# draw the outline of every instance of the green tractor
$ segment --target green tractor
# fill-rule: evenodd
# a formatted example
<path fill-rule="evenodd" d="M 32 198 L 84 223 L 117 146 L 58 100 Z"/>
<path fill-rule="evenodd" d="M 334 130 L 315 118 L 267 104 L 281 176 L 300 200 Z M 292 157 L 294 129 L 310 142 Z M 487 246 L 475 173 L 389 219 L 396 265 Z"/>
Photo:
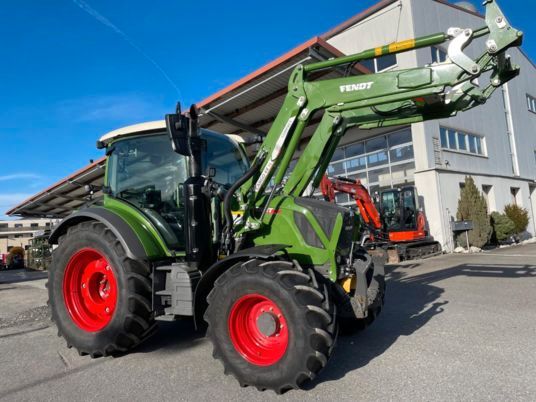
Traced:
<path fill-rule="evenodd" d="M 191 317 L 213 343 L 214 355 L 242 385 L 284 392 L 314 378 L 330 359 L 336 340 L 339 323 L 350 329 L 366 327 L 381 311 L 385 289 L 382 259 L 372 257 L 354 241 L 359 224 L 352 211 L 306 195 L 310 189 L 317 187 L 341 138 L 349 127 L 376 128 L 449 117 L 484 103 L 496 89 L 520 73 L 505 51 L 522 43 L 522 33 L 512 28 L 494 1 L 487 0 L 486 26 L 477 30 L 459 29 L 380 47 L 352 55 L 296 67 L 291 76 L 284 104 L 250 164 L 244 143 L 233 137 L 198 128 L 197 109 L 168 115 L 164 121 L 130 127 L 107 134 L 97 144 L 106 150 L 107 159 L 103 203 L 84 208 L 66 218 L 50 235 L 50 243 L 56 244 L 48 284 L 52 317 L 68 346 L 95 357 L 126 353 L 155 332 L 157 321 Z M 388 53 L 397 53 L 440 44 L 449 41 L 449 60 L 420 68 L 312 81 L 317 71 L 347 66 Z M 317 111 L 323 111 L 323 117 L 291 173 L 288 168 L 304 130 Z M 475 62 L 462 52 L 473 39 L 488 36 L 483 54 Z M 479 87 L 475 78 L 488 76 L 492 77 L 488 86 Z"/>

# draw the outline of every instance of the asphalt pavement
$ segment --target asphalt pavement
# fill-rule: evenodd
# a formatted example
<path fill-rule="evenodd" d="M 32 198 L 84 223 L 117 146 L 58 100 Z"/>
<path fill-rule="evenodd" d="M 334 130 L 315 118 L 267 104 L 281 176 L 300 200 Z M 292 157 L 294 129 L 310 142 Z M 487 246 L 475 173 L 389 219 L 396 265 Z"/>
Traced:
<path fill-rule="evenodd" d="M 46 308 L 45 273 L 20 270 L 0 272 L 0 400 L 21 401 L 85 401 L 210 400 L 214 401 L 301 400 L 377 400 L 438 401 L 473 400 L 536 401 L 536 244 L 467 255 L 446 255 L 389 268 L 385 308 L 378 320 L 366 330 L 353 336 L 340 337 L 333 357 L 326 368 L 306 390 L 289 392 L 279 397 L 270 391 L 260 392 L 253 388 L 240 388 L 233 378 L 224 375 L 221 364 L 212 359 L 210 342 L 194 331 L 190 320 L 161 324 L 159 332 L 131 353 L 118 358 L 109 357 L 92 360 L 88 356 L 80 357 L 74 349 L 67 349 L 64 340 L 56 336 L 56 329 L 49 320 Z"/>

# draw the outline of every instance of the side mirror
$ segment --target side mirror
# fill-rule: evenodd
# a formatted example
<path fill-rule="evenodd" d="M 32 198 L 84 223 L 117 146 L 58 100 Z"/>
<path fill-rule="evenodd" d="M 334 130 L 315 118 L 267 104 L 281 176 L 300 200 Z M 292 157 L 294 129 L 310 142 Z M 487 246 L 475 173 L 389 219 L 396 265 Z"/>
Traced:
<path fill-rule="evenodd" d="M 188 129 L 188 118 L 182 115 L 178 114 L 167 114 L 166 117 L 166 126 L 167 130 L 171 143 L 172 147 L 175 152 L 185 156 L 191 156 L 191 151 L 189 142 Z"/>
<path fill-rule="evenodd" d="M 189 139 L 189 118 L 181 114 L 180 104 L 178 104 L 176 113 L 166 115 L 166 126 L 173 150 L 175 152 L 185 156 L 192 156 Z"/>

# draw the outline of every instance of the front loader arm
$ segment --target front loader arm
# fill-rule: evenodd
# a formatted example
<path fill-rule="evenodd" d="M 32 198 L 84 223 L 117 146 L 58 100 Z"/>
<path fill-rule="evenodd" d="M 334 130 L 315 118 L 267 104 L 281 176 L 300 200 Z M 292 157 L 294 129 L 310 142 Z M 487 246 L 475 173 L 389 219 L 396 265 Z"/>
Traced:
<path fill-rule="evenodd" d="M 355 200 L 361 216 L 366 225 L 376 230 L 380 230 L 382 228 L 381 217 L 366 187 L 362 185 L 361 181 L 339 177 L 332 179 L 325 175 L 324 174 L 320 183 L 320 188 L 325 200 L 331 202 L 335 202 L 335 191 L 348 194 Z"/>
<path fill-rule="evenodd" d="M 259 228 L 262 220 L 252 212 L 266 201 L 265 192 L 268 185 L 272 183 L 274 189 L 282 189 L 283 194 L 300 197 L 310 184 L 317 187 L 341 138 L 348 128 L 356 126 L 365 129 L 406 124 L 453 116 L 458 112 L 470 109 L 486 102 L 495 90 L 519 74 L 519 67 L 512 64 L 506 52 L 509 48 L 521 45 L 523 33 L 511 27 L 494 0 L 487 0 L 486 5 L 486 26 L 476 30 L 452 28 L 446 32 L 367 50 L 357 54 L 306 65 L 297 66 L 291 76 L 285 101 L 256 157 L 260 167 L 257 173 L 241 186 L 238 196 L 244 215 L 240 230 L 245 231 Z M 316 81 L 308 81 L 309 74 L 316 71 L 352 64 L 386 54 L 394 54 L 443 43 L 449 41 L 448 58 L 446 62 L 418 68 Z M 324 115 L 283 188 L 281 183 L 303 134 L 304 129 L 309 123 L 313 114 L 318 111 L 323 111 Z M 463 50 L 472 40 L 488 35 L 485 52 L 474 61 L 464 54 Z M 486 72 L 491 72 L 491 79 L 487 86 L 480 88 L 475 79 Z"/>

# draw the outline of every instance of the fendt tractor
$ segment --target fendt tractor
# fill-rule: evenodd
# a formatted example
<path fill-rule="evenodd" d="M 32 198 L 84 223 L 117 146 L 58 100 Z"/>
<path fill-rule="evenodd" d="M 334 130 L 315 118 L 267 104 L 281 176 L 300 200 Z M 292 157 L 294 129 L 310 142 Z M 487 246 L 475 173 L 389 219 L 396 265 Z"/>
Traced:
<path fill-rule="evenodd" d="M 155 332 L 155 321 L 190 317 L 212 342 L 215 356 L 241 385 L 274 390 L 279 393 L 302 386 L 326 366 L 335 346 L 339 322 L 360 327 L 373 321 L 383 306 L 385 284 L 382 264 L 354 241 L 357 221 L 351 210 L 307 196 L 320 182 L 340 139 L 351 126 L 366 129 L 399 125 L 447 117 L 485 103 L 496 89 L 519 74 L 519 67 L 512 64 L 506 50 L 522 43 L 522 33 L 511 27 L 494 0 L 486 0 L 486 26 L 475 30 L 454 28 L 442 33 L 395 43 L 356 54 L 294 67 L 284 103 L 250 165 L 242 144 L 232 137 L 199 128 L 196 108 L 167 115 L 164 124 L 156 123 L 115 131 L 101 138 L 97 145 L 107 151 L 106 171 L 102 203 L 83 208 L 63 220 L 50 236 L 50 242 L 56 245 L 48 285 L 52 318 L 69 346 L 93 357 L 126 353 Z M 380 56 L 442 44 L 449 41 L 447 61 L 418 68 L 311 81 L 319 70 L 336 69 Z M 324 114 L 293 170 L 285 177 L 305 128 L 317 110 Z M 487 36 L 483 54 L 473 61 L 462 50 L 475 39 Z M 478 77 L 490 83 L 480 88 Z"/>

